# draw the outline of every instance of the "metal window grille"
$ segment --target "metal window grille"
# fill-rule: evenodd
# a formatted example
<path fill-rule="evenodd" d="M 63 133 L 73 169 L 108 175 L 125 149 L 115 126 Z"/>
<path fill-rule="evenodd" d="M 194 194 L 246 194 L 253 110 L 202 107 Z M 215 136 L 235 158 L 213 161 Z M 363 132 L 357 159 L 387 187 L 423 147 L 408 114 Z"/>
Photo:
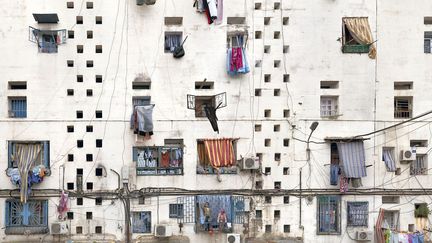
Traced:
<path fill-rule="evenodd" d="M 144 211 L 142 212 L 132 212 L 132 229 L 133 233 L 151 233 L 151 212 L 149 211 Z"/>
<path fill-rule="evenodd" d="M 340 196 L 319 196 L 318 199 L 318 216 L 317 214 L 318 220 L 318 234 L 340 234 Z"/>
<path fill-rule="evenodd" d="M 243 196 L 232 196 L 232 204 L 233 216 L 233 220 L 232 220 L 234 224 L 243 224 L 245 220 L 245 201 Z"/>
<path fill-rule="evenodd" d="M 338 115 L 338 98 L 336 97 L 321 97 L 321 116 L 326 117 L 330 116 L 334 116 Z"/>
<path fill-rule="evenodd" d="M 185 197 L 178 197 L 177 200 L 177 204 L 179 204 L 183 205 L 183 215 L 182 217 L 178 217 L 177 220 L 180 223 L 195 223 L 196 221 L 196 208 L 195 201 L 196 201 L 194 196 L 187 196 Z"/>
<path fill-rule="evenodd" d="M 394 117 L 397 118 L 411 118 L 412 113 L 412 109 L 411 98 L 405 97 L 406 98 L 400 97 L 395 97 L 394 104 Z"/>
<path fill-rule="evenodd" d="M 184 209 L 183 208 L 183 204 L 169 204 L 169 218 L 183 218 Z"/>
<path fill-rule="evenodd" d="M 427 174 L 427 155 L 421 155 L 417 154 L 416 159 L 416 160 L 411 163 L 410 168 L 410 174 L 413 175 L 418 175 Z"/>
<path fill-rule="evenodd" d="M 17 200 L 6 200 L 6 227 L 46 227 L 48 224 L 47 220 L 48 214 L 48 204 L 46 200 L 37 200 L 29 201 L 24 204 Z"/>
<path fill-rule="evenodd" d="M 26 118 L 27 116 L 27 107 L 26 98 L 11 98 L 10 101 L 10 117 L 19 118 Z"/>
<path fill-rule="evenodd" d="M 183 175 L 183 150 L 182 146 L 168 145 L 170 146 L 139 147 L 133 147 L 133 161 L 136 162 L 136 166 L 137 176 L 158 175 Z M 168 157 L 168 161 L 163 161 L 163 155 Z"/>
<path fill-rule="evenodd" d="M 350 226 L 368 226 L 368 202 L 348 202 L 347 205 L 347 217 L 348 217 L 347 221 L 347 225 Z"/>

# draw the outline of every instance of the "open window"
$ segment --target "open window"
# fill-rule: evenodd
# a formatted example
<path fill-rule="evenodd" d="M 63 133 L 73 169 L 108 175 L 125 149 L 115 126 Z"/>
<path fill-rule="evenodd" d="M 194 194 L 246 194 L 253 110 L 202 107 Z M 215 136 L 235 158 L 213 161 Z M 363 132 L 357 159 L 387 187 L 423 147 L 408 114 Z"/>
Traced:
<path fill-rule="evenodd" d="M 369 58 L 375 59 L 376 55 L 376 49 L 373 43 L 373 39 L 372 34 L 367 17 L 346 17 L 342 19 L 342 53 L 369 53 Z"/>
<path fill-rule="evenodd" d="M 66 29 L 56 30 L 45 30 L 37 29 L 33 27 L 29 26 L 29 41 L 30 41 L 37 44 L 38 46 L 39 52 L 44 53 L 57 53 L 58 51 L 58 45 L 60 45 L 66 43 L 67 36 L 67 32 Z"/>
<path fill-rule="evenodd" d="M 137 176 L 156 175 L 183 175 L 183 144 L 181 139 L 178 143 L 173 143 L 165 144 L 165 146 L 158 146 L 136 147 L 133 148 L 133 159 L 136 164 L 136 168 Z"/>
<path fill-rule="evenodd" d="M 48 204 L 47 200 L 31 200 L 26 203 L 23 203 L 18 200 L 8 199 L 5 204 L 6 208 L 5 213 L 5 234 L 17 235 L 32 234 L 45 234 L 49 232 L 48 225 Z"/>
<path fill-rule="evenodd" d="M 43 165 L 48 169 L 50 165 L 49 156 L 49 141 L 8 141 L 8 168 L 18 168 L 18 166 L 22 157 L 21 154 L 26 153 L 30 153 L 35 156 L 30 156 L 31 158 L 26 160 L 22 160 L 23 163 L 31 163 L 31 167 Z"/>
<path fill-rule="evenodd" d="M 195 110 L 195 117 L 206 117 L 205 108 L 206 106 L 210 106 L 215 108 L 217 109 L 221 108 L 226 107 L 227 103 L 226 96 L 226 92 L 211 96 L 203 96 L 187 95 L 187 108 Z"/>
<path fill-rule="evenodd" d="M 182 32 L 165 32 L 165 42 L 164 49 L 165 53 L 170 53 L 174 52 L 175 48 L 181 45 L 182 43 Z"/>
<path fill-rule="evenodd" d="M 394 118 L 411 118 L 412 116 L 412 104 L 413 100 L 412 97 L 394 97 Z"/>
<path fill-rule="evenodd" d="M 398 231 L 399 229 L 399 218 L 400 212 L 396 210 L 384 210 L 384 217 L 383 224 L 387 226 L 388 224 L 389 229 L 394 231 Z"/>
<path fill-rule="evenodd" d="M 237 174 L 236 159 L 236 150 L 237 140 L 233 139 L 201 139 L 197 141 L 197 153 L 198 157 L 197 168 L 197 174 Z"/>

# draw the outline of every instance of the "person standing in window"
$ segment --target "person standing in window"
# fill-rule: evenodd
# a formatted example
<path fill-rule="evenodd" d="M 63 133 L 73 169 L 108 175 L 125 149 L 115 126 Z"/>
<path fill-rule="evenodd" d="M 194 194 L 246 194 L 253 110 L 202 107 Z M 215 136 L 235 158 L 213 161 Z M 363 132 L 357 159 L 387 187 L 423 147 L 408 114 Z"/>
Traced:
<path fill-rule="evenodd" d="M 227 222 L 227 216 L 224 209 L 221 209 L 218 215 L 217 220 L 219 224 L 219 232 L 223 232 L 224 229 Z"/>
<path fill-rule="evenodd" d="M 205 219 L 204 222 L 205 231 L 209 231 L 210 230 L 211 214 L 211 207 L 210 209 L 209 204 L 207 201 L 202 208 Z"/>

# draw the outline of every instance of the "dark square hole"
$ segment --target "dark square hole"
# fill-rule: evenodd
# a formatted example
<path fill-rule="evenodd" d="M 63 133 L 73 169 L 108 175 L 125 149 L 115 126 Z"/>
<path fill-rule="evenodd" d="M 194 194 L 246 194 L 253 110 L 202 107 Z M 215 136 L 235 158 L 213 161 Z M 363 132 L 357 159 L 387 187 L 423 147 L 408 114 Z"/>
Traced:
<path fill-rule="evenodd" d="M 73 96 L 74 94 L 74 90 L 72 89 L 67 89 L 67 96 Z"/>
<path fill-rule="evenodd" d="M 96 139 L 96 147 L 100 148 L 101 146 L 102 148 L 102 139 Z"/>
<path fill-rule="evenodd" d="M 95 233 L 98 234 L 102 234 L 102 226 L 96 226 L 95 229 Z"/>
<path fill-rule="evenodd" d="M 71 126 L 67 126 L 67 132 L 69 133 L 73 133 L 74 131 L 74 126 L 70 125 Z"/>
<path fill-rule="evenodd" d="M 72 60 L 67 60 L 67 67 L 73 67 L 74 65 L 74 61 Z"/>
<path fill-rule="evenodd" d="M 83 75 L 77 75 L 77 82 L 83 82 Z"/>
<path fill-rule="evenodd" d="M 265 198 L 264 202 L 265 200 L 265 203 L 271 203 L 272 201 L 272 197 L 270 196 L 265 196 L 264 200 Z"/>
<path fill-rule="evenodd" d="M 95 171 L 95 175 L 98 176 L 103 176 L 103 169 L 101 168 L 96 168 Z"/>
<path fill-rule="evenodd" d="M 82 148 L 84 143 L 83 140 L 77 140 L 77 146 L 78 148 Z"/>
<path fill-rule="evenodd" d="M 92 39 L 93 37 L 93 31 L 89 30 L 87 32 L 87 37 L 88 39 Z"/>
<path fill-rule="evenodd" d="M 78 168 L 76 169 L 77 173 L 76 171 L 77 175 L 83 175 L 83 169 L 82 168 Z"/>
<path fill-rule="evenodd" d="M 83 198 L 77 198 L 77 205 L 83 205 Z"/>
<path fill-rule="evenodd" d="M 83 118 L 83 111 L 76 111 L 76 118 L 81 119 Z"/>
<path fill-rule="evenodd" d="M 280 219 L 281 213 L 280 215 L 280 210 L 274 210 L 274 219 Z"/>
<path fill-rule="evenodd" d="M 74 183 L 67 183 L 67 189 L 70 190 L 74 190 Z"/>
<path fill-rule="evenodd" d="M 92 89 L 88 89 L 86 90 L 87 96 L 93 96 L 93 90 Z"/>
<path fill-rule="evenodd" d="M 102 24 L 102 16 L 96 16 L 95 19 L 96 24 Z"/>
<path fill-rule="evenodd" d="M 91 125 L 87 125 L 86 128 L 86 132 L 93 132 L 93 126 Z"/>
<path fill-rule="evenodd" d="M 71 220 L 74 219 L 74 215 L 73 212 L 67 212 L 67 219 Z"/>
<path fill-rule="evenodd" d="M 96 83 L 102 83 L 102 75 L 96 75 L 95 78 Z"/>
<path fill-rule="evenodd" d="M 93 217 L 92 212 L 86 212 L 86 218 L 87 220 L 91 220 Z"/>
<path fill-rule="evenodd" d="M 274 182 L 274 189 L 281 189 L 281 182 L 280 182 L 276 181 L 278 182 Z"/>
<path fill-rule="evenodd" d="M 270 175 L 271 173 L 271 167 L 265 167 L 265 173 L 266 175 Z"/>
<path fill-rule="evenodd" d="M 283 175 L 289 175 L 289 167 L 284 167 L 283 170 Z"/>
<path fill-rule="evenodd" d="M 284 204 L 289 204 L 290 200 L 289 196 L 284 196 L 283 199 Z"/>
<path fill-rule="evenodd" d="M 102 111 L 98 110 L 95 112 L 96 118 L 102 118 Z"/>
<path fill-rule="evenodd" d="M 77 226 L 76 229 L 76 234 L 82 234 L 83 233 L 83 229 L 82 226 Z"/>
<path fill-rule="evenodd" d="M 284 225 L 284 233 L 290 233 L 290 225 Z"/>
<path fill-rule="evenodd" d="M 93 161 L 93 154 L 86 154 L 86 161 L 89 162 Z"/>
<path fill-rule="evenodd" d="M 74 155 L 72 154 L 68 154 L 68 161 L 71 162 L 74 160 Z"/>
<path fill-rule="evenodd" d="M 87 190 L 93 190 L 93 183 L 91 182 L 87 182 L 86 185 Z"/>
<path fill-rule="evenodd" d="M 68 38 L 70 39 L 74 39 L 74 31 L 73 30 L 69 30 L 68 33 Z"/>
<path fill-rule="evenodd" d="M 101 197 L 97 197 L 96 199 L 95 197 L 95 205 L 102 205 L 102 198 Z"/>
<path fill-rule="evenodd" d="M 87 60 L 86 63 L 86 67 L 90 67 L 88 68 L 93 67 L 94 67 L 94 64 L 92 60 Z"/>
<path fill-rule="evenodd" d="M 76 24 L 83 24 L 83 16 L 76 16 Z"/>

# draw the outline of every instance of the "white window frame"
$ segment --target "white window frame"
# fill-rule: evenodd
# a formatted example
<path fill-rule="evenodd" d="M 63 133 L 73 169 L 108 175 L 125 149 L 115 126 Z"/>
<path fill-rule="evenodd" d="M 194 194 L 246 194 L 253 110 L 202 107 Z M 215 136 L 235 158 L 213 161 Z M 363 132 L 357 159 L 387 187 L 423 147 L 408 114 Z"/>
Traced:
<path fill-rule="evenodd" d="M 339 103 L 339 97 L 337 96 L 321 96 L 320 99 L 320 111 L 321 117 L 331 117 L 338 116 L 339 112 L 339 107 L 338 101 Z"/>

